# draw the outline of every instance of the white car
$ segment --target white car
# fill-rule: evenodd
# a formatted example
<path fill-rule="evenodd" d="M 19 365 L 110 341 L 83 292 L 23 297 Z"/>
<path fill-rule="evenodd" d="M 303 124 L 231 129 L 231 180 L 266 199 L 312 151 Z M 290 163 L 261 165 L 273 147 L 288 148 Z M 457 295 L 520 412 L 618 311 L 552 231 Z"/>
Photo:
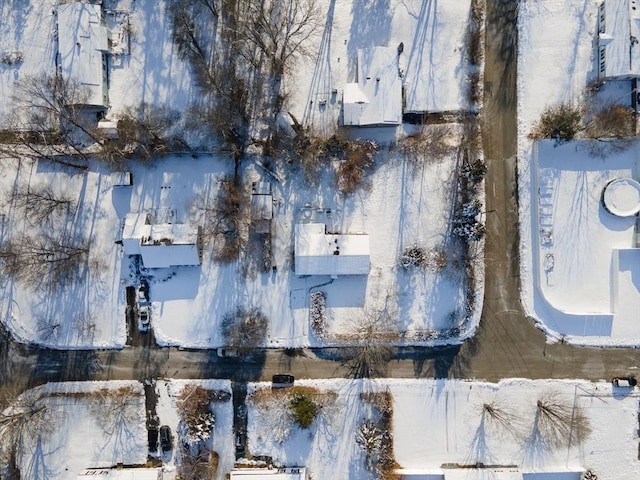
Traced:
<path fill-rule="evenodd" d="M 239 357 L 239 352 L 237 349 L 233 348 L 218 348 L 217 351 L 217 355 L 222 358 L 235 358 Z"/>
<path fill-rule="evenodd" d="M 139 305 L 138 320 L 138 327 L 140 333 L 147 333 L 150 328 L 150 309 L 149 305 Z"/>

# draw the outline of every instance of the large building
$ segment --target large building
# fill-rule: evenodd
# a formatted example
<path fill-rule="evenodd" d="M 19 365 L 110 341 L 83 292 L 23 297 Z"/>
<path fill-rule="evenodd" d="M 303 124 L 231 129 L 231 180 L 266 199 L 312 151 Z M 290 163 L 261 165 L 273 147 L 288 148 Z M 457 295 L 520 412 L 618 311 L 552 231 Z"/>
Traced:
<path fill-rule="evenodd" d="M 398 56 L 397 49 L 386 47 L 372 47 L 357 50 L 357 82 L 345 84 L 343 95 L 343 126 L 396 126 L 402 124 L 402 85 L 399 73 Z"/>
<path fill-rule="evenodd" d="M 599 78 L 603 80 L 618 79 L 630 79 L 640 77 L 640 24 L 640 0 L 606 0 L 599 5 L 598 12 L 598 26 L 597 49 L 598 72 Z"/>
<path fill-rule="evenodd" d="M 76 81 L 86 90 L 87 98 L 82 99 L 80 105 L 89 107 L 106 108 L 108 104 L 107 67 L 108 41 L 108 29 L 103 25 L 101 5 L 77 2 L 73 2 L 58 6 L 57 10 L 58 30 L 58 49 L 56 61 L 57 68 L 65 81 Z"/>
<path fill-rule="evenodd" d="M 295 272 L 297 276 L 310 275 L 328 275 L 334 277 L 345 275 L 368 275 L 370 268 L 370 257 L 369 236 L 365 234 L 341 234 L 327 233 L 325 223 L 301 223 L 295 225 Z"/>

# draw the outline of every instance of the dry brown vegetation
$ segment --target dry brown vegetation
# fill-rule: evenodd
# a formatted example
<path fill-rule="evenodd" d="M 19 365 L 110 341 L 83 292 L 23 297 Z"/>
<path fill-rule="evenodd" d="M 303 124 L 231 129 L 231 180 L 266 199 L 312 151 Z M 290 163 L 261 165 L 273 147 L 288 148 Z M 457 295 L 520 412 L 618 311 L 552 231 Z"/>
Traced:
<path fill-rule="evenodd" d="M 240 306 L 233 311 L 226 314 L 223 318 L 221 326 L 222 332 L 226 345 L 232 347 L 244 350 L 255 348 L 265 340 L 268 323 L 267 317 L 257 308 L 251 308 Z"/>
<path fill-rule="evenodd" d="M 397 480 L 401 477 L 395 472 L 399 465 L 395 460 L 392 431 L 393 409 L 393 398 L 389 390 L 380 392 L 363 392 L 359 397 L 364 401 L 371 404 L 375 408 L 376 418 L 363 420 L 356 433 L 356 441 L 366 453 L 367 470 L 375 472 L 379 480 Z"/>

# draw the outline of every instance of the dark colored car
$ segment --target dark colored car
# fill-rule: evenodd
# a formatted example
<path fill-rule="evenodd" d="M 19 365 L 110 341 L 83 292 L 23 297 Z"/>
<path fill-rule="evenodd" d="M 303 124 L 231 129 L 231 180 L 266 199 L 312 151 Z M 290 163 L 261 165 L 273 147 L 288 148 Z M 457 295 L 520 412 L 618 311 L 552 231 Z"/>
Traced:
<path fill-rule="evenodd" d="M 171 451 L 172 445 L 172 435 L 170 427 L 166 425 L 161 426 L 159 431 L 160 437 L 160 445 L 163 452 Z"/>
<path fill-rule="evenodd" d="M 637 381 L 634 377 L 628 376 L 626 377 L 614 377 L 612 380 L 612 384 L 617 387 L 621 387 L 632 388 L 636 386 L 637 382 Z"/>
<path fill-rule="evenodd" d="M 155 452 L 157 451 L 158 441 L 158 434 L 159 436 L 158 428 L 155 426 L 151 426 L 148 430 L 148 439 L 149 451 L 151 452 Z"/>
<path fill-rule="evenodd" d="M 272 387 L 277 388 L 288 387 L 293 386 L 294 382 L 294 376 L 290 374 L 275 374 L 272 378 Z"/>

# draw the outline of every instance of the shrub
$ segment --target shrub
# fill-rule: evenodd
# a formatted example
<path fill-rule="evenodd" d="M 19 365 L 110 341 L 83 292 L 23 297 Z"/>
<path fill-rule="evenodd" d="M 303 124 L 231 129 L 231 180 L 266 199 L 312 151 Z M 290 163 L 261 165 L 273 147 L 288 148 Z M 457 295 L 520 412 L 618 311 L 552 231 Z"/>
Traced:
<path fill-rule="evenodd" d="M 268 324 L 268 318 L 257 308 L 248 308 L 240 306 L 234 311 L 226 314 L 222 321 L 222 333 L 228 346 L 244 349 L 255 348 L 264 340 Z"/>
<path fill-rule="evenodd" d="M 546 108 L 541 115 L 540 119 L 534 126 L 529 136 L 532 139 L 555 139 L 559 142 L 565 142 L 574 139 L 583 129 L 582 120 L 584 109 L 581 105 L 575 105 L 564 103 Z"/>
<path fill-rule="evenodd" d="M 207 440 L 210 436 L 215 423 L 215 418 L 211 409 L 211 403 L 213 400 L 213 395 L 211 391 L 195 385 L 187 385 L 182 391 L 178 399 L 177 405 L 183 427 L 183 433 L 186 441 L 191 444 Z"/>
<path fill-rule="evenodd" d="M 408 269 L 414 267 L 425 267 L 427 260 L 427 256 L 425 250 L 421 247 L 414 244 L 406 248 L 403 252 L 400 258 L 399 263 L 403 268 Z"/>
<path fill-rule="evenodd" d="M 314 334 L 319 338 L 324 338 L 325 333 L 326 311 L 325 313 L 326 305 L 326 298 L 324 292 L 318 291 L 313 291 L 310 296 L 310 305 L 311 327 Z"/>
<path fill-rule="evenodd" d="M 635 135 L 635 122 L 634 113 L 632 109 L 624 105 L 609 102 L 602 106 L 588 121 L 585 130 L 585 134 L 590 138 L 622 138 Z"/>
<path fill-rule="evenodd" d="M 295 421 L 302 429 L 307 428 L 314 422 L 319 410 L 319 406 L 313 399 L 310 393 L 303 390 L 298 390 L 293 392 L 290 402 L 290 407 Z"/>
<path fill-rule="evenodd" d="M 337 173 L 338 187 L 341 193 L 345 194 L 349 194 L 353 193 L 363 185 L 366 173 L 373 165 L 373 157 L 377 151 L 377 144 L 369 140 L 358 140 L 350 143 L 346 153 L 346 158 L 341 164 Z"/>
<path fill-rule="evenodd" d="M 481 181 L 487 172 L 487 166 L 482 160 L 478 159 L 473 162 L 469 162 L 462 165 L 461 171 L 462 175 L 469 180 L 474 183 Z"/>

